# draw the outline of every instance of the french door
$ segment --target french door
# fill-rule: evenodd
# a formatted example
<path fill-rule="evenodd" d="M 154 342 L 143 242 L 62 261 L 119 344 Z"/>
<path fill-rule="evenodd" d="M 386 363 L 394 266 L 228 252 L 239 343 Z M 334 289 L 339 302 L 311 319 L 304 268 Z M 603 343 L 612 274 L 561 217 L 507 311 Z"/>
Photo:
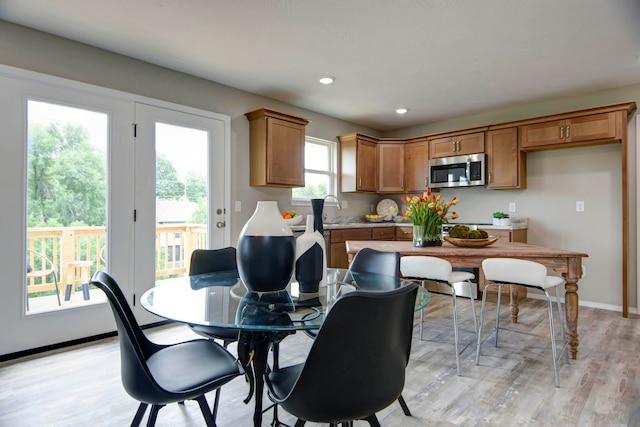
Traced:
<path fill-rule="evenodd" d="M 0 355 L 100 334 L 114 329 L 113 313 L 99 290 L 82 286 L 95 269 L 107 270 L 118 281 L 141 323 L 159 320 L 145 313 L 136 302 L 142 293 L 159 279 L 187 273 L 189 252 L 198 247 L 218 247 L 230 244 L 227 207 L 229 203 L 230 119 L 225 116 L 3 66 L 0 66 L 0 130 L 0 192 L 3 208 L 0 230 L 4 243 L 0 248 L 0 275 L 3 279 L 0 303 L 0 322 L 7 333 L 0 342 Z M 53 267 L 58 282 L 60 303 L 57 298 L 52 276 L 31 278 L 28 271 L 36 272 Z M 32 255 L 33 251 L 44 255 L 52 262 L 46 265 Z M 52 288 L 34 291 L 33 284 Z M 39 306 L 39 301 L 49 299 L 50 306 Z"/>
<path fill-rule="evenodd" d="M 136 300 L 146 290 L 167 279 L 188 274 L 190 256 L 194 249 L 219 248 L 230 244 L 230 236 L 227 221 L 228 192 L 225 160 L 228 154 L 225 144 L 225 134 L 228 130 L 228 122 L 218 118 L 187 113 L 136 102 L 135 113 L 135 210 L 134 237 L 136 250 L 134 267 L 136 288 Z M 152 316 L 139 309 L 138 316 L 153 321 Z"/>

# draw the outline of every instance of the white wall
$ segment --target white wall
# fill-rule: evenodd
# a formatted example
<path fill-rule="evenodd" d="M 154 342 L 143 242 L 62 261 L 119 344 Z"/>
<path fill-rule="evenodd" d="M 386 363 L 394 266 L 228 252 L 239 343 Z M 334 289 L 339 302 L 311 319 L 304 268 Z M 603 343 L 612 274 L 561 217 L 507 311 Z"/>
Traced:
<path fill-rule="evenodd" d="M 446 131 L 640 99 L 640 85 L 524 105 L 388 132 L 384 134 L 343 121 L 164 68 L 9 23 L 0 21 L 0 63 L 225 114 L 231 116 L 232 164 L 231 201 L 242 201 L 243 212 L 233 214 L 230 226 L 234 245 L 241 228 L 253 211 L 257 200 L 276 200 L 282 209 L 288 208 L 290 190 L 249 187 L 249 125 L 244 113 L 264 106 L 310 119 L 307 135 L 337 141 L 337 135 L 357 131 L 375 136 L 406 137 Z M 524 190 L 500 191 L 480 189 L 464 189 L 456 193 L 462 200 L 459 209 L 463 219 L 489 221 L 491 211 L 508 209 L 508 202 L 516 201 L 518 208 L 517 215 L 530 217 L 529 242 L 585 251 L 591 256 L 586 260 L 587 277 L 580 282 L 579 292 L 582 303 L 589 303 L 615 309 L 621 306 L 620 174 L 620 146 L 606 146 L 528 154 L 528 188 Z M 369 205 L 383 198 L 379 196 L 340 194 L 349 202 L 349 210 L 339 212 L 343 215 L 358 215 L 369 211 Z M 633 249 L 630 301 L 635 303 L 635 245 Z M 632 187 L 632 231 L 635 237 L 635 172 Z M 575 214 L 575 200 L 585 200 L 586 210 L 584 214 Z M 635 131 L 630 145 L 635 149 Z M 631 155 L 635 171 L 635 151 Z"/>

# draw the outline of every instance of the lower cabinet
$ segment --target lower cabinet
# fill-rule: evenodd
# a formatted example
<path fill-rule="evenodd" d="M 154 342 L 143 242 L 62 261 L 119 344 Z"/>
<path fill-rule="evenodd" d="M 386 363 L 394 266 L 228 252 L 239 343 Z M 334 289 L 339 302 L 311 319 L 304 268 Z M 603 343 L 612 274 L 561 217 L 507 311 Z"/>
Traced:
<path fill-rule="evenodd" d="M 346 229 L 330 230 L 330 244 L 329 267 L 334 268 L 349 268 L 349 263 L 346 251 L 345 242 L 348 240 L 371 240 L 371 228 L 355 228 L 351 229 Z"/>

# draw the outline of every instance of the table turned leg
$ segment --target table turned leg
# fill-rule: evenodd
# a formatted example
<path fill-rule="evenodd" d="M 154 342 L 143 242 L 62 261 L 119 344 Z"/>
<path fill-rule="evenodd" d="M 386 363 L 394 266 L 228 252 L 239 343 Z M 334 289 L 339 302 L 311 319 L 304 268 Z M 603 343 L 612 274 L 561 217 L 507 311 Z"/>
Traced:
<path fill-rule="evenodd" d="M 565 302 L 566 324 L 566 334 L 568 345 L 569 357 L 576 360 L 578 351 L 579 341 L 577 328 L 578 322 L 578 296 L 577 291 L 578 289 L 577 280 L 573 280 L 567 279 L 565 286 Z"/>
<path fill-rule="evenodd" d="M 518 321 L 519 308 L 518 295 L 519 286 L 509 285 L 510 297 L 510 307 L 511 323 L 517 323 Z"/>

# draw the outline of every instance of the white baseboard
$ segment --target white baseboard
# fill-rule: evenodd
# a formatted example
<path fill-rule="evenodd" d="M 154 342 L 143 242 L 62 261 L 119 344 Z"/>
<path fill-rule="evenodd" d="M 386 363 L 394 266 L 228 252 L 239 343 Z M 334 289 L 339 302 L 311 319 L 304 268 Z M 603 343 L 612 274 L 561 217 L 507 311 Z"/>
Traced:
<path fill-rule="evenodd" d="M 579 300 L 579 306 L 583 307 L 587 307 L 619 312 L 622 313 L 622 306 L 587 301 Z M 547 299 L 542 295 L 540 294 L 528 293 L 527 298 L 543 300 Z M 629 307 L 629 313 L 634 314 L 639 314 L 638 308 Z M 564 298 L 560 301 L 564 304 L 565 303 Z M 552 297 L 552 300 L 555 301 L 555 297 Z"/>

